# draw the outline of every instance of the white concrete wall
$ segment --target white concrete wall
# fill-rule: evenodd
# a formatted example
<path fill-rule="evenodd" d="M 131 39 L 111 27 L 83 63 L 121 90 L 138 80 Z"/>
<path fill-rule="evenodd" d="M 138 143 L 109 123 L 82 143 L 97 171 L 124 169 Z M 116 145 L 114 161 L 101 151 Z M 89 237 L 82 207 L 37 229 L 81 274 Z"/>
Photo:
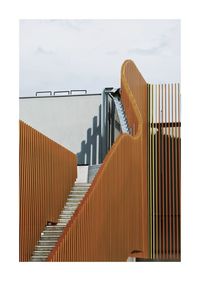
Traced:
<path fill-rule="evenodd" d="M 81 143 L 84 139 L 87 144 L 88 133 L 89 131 L 90 139 L 93 135 L 93 125 L 98 128 L 100 120 L 100 113 L 101 95 L 83 95 L 81 96 L 76 96 L 35 98 L 27 98 L 20 99 L 20 119 L 42 133 L 75 153 L 81 152 Z M 91 128 L 91 130 L 87 131 Z"/>

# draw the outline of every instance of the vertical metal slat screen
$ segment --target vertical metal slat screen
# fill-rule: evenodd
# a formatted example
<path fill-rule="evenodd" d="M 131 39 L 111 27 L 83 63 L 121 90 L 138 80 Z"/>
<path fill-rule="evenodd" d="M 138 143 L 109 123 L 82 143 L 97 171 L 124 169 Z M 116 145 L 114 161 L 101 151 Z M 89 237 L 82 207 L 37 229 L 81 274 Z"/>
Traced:
<path fill-rule="evenodd" d="M 64 205 L 67 196 L 76 178 L 76 156 L 72 153 L 24 123 L 25 122 L 20 121 L 20 158 L 19 189 L 20 210 L 19 211 L 19 236 L 20 240 L 19 251 L 19 261 L 28 261 L 39 238 L 41 233 L 46 225 L 47 221 L 57 222 L 58 216 Z"/>
<path fill-rule="evenodd" d="M 148 158 L 148 199 L 149 221 L 149 257 L 156 260 L 180 260 L 181 255 L 180 244 L 180 201 L 181 179 L 181 133 L 180 129 L 181 125 L 180 114 L 180 84 L 168 84 L 150 85 L 147 86 L 148 102 Z"/>

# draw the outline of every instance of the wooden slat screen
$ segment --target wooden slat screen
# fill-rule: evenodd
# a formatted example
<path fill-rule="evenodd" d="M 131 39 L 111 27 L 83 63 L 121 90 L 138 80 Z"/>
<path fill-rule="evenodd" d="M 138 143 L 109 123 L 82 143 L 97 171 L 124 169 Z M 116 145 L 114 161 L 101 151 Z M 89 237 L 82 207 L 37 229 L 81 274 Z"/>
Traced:
<path fill-rule="evenodd" d="M 55 247 L 48 257 L 48 261 L 126 261 L 128 256 L 148 258 L 148 250 L 147 191 L 147 87 L 146 83 L 137 69 L 131 61 L 126 61 L 122 67 L 121 93 L 122 99 L 128 118 L 129 124 L 132 128 L 133 136 L 121 134 L 108 153 L 90 189 L 73 216 Z M 134 77 L 138 82 L 137 87 L 130 82 Z"/>
<path fill-rule="evenodd" d="M 20 201 L 20 208 L 19 212 L 20 220 L 19 236 L 20 238 L 19 261 L 28 261 L 40 236 L 41 233 L 48 221 L 53 222 L 57 222 L 58 217 L 77 175 L 76 160 L 76 156 L 72 153 L 24 123 L 25 122 L 20 121 L 20 145 L 19 149 L 20 155 L 19 171 Z"/>
<path fill-rule="evenodd" d="M 162 84 L 160 85 L 148 85 L 148 176 L 149 206 L 149 235 L 150 257 L 156 260 L 180 260 L 180 205 L 181 171 L 181 163 L 180 159 L 181 155 L 181 135 L 180 128 L 181 124 L 180 115 L 180 88 L 179 84 Z"/>

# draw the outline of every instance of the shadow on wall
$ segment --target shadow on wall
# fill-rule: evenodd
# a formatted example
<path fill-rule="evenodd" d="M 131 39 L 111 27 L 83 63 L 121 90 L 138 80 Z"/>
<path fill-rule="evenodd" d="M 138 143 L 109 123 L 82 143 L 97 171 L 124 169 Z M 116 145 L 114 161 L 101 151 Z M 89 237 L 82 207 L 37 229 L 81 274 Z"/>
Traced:
<path fill-rule="evenodd" d="M 78 163 L 78 165 L 81 165 L 85 164 L 90 165 L 94 165 L 102 163 L 102 159 L 101 154 L 102 156 L 102 150 L 101 131 L 101 104 L 99 107 L 99 111 L 98 116 L 94 116 L 93 119 L 92 128 L 87 129 L 87 140 L 83 140 L 81 143 L 81 151 L 77 153 Z"/>

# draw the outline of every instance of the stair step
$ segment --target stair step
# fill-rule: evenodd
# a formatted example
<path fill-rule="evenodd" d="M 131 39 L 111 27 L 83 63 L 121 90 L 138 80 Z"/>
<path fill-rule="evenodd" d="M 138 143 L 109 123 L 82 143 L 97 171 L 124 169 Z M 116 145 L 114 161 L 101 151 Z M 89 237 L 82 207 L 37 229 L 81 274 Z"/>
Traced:
<path fill-rule="evenodd" d="M 73 213 L 76 211 L 77 207 L 73 208 L 69 208 L 63 209 L 60 215 L 72 214 Z"/>
<path fill-rule="evenodd" d="M 59 217 L 59 219 L 63 217 L 64 216 L 69 218 L 73 215 L 75 211 L 69 211 L 71 212 L 67 211 L 65 211 L 61 213 Z"/>
<path fill-rule="evenodd" d="M 83 198 L 84 194 L 69 194 L 68 198 Z"/>
<path fill-rule="evenodd" d="M 47 257 L 42 256 L 36 256 L 38 257 L 33 257 L 32 256 L 31 261 L 39 262 L 42 261 L 46 261 L 47 259 Z"/>
<path fill-rule="evenodd" d="M 78 194 L 82 195 L 85 194 L 85 190 L 73 190 L 69 193 L 72 194 Z"/>
<path fill-rule="evenodd" d="M 70 220 L 73 215 L 73 214 L 69 216 L 60 217 L 58 220 L 58 222 Z"/>
<path fill-rule="evenodd" d="M 48 257 L 48 256 L 51 251 L 52 250 L 35 250 L 33 253 L 32 257 L 40 256 L 44 256 Z"/>
<path fill-rule="evenodd" d="M 74 187 L 89 187 L 90 185 L 90 183 L 76 183 L 75 182 Z"/>
<path fill-rule="evenodd" d="M 68 206 L 61 211 L 61 215 L 63 213 L 69 212 L 73 212 L 78 208 L 79 204 L 75 205 L 77 206 L 73 205 L 75 206 Z"/>
<path fill-rule="evenodd" d="M 36 245 L 35 251 L 51 251 L 53 248 L 53 246 L 44 246 Z"/>
<path fill-rule="evenodd" d="M 122 126 L 126 126 L 127 128 L 127 126 L 126 122 L 122 122 L 121 125 Z"/>
<path fill-rule="evenodd" d="M 83 199 L 83 197 L 79 198 L 80 197 L 69 197 L 68 200 L 67 198 L 68 202 L 72 203 L 71 202 L 79 204 Z"/>
<path fill-rule="evenodd" d="M 41 246 L 53 246 L 57 243 L 57 239 L 55 240 L 39 240 L 38 245 Z"/>
<path fill-rule="evenodd" d="M 70 208 L 76 208 L 79 204 L 79 202 L 75 202 L 67 201 L 67 202 L 64 207 L 63 210 Z"/>
<path fill-rule="evenodd" d="M 59 224 L 63 224 L 66 228 L 66 226 L 70 220 L 71 219 L 61 219 L 59 222 Z"/>
<path fill-rule="evenodd" d="M 72 212 L 71 216 L 70 216 L 66 214 L 60 215 L 59 220 L 64 219 L 70 219 L 72 217 L 73 213 Z"/>
<path fill-rule="evenodd" d="M 122 120 L 126 121 L 126 118 L 124 114 L 122 114 L 121 117 Z"/>
<path fill-rule="evenodd" d="M 81 198 L 75 197 L 71 197 L 66 200 L 69 202 L 76 202 L 76 203 L 81 201 L 83 199 Z"/>
<path fill-rule="evenodd" d="M 69 197 L 71 198 L 68 197 L 66 200 L 64 207 L 68 206 L 69 205 L 74 205 L 78 204 L 78 202 L 76 199 L 76 202 L 72 202 L 68 200 L 73 198 Z M 79 198 L 74 198 L 77 199 L 81 200 Z"/>
<path fill-rule="evenodd" d="M 51 230 L 49 231 L 54 230 L 59 230 L 57 231 L 61 230 L 59 231 L 63 230 L 63 227 L 56 225 L 54 226 L 48 226 L 44 229 L 48 231 Z"/>
<path fill-rule="evenodd" d="M 67 202 L 64 207 L 64 209 L 68 207 L 75 207 L 79 205 L 78 202 Z"/>
<path fill-rule="evenodd" d="M 63 213 L 59 216 L 59 220 L 60 219 L 64 218 L 62 217 L 71 218 L 71 216 L 75 213 L 73 212 L 70 213 L 68 212 L 64 213 Z"/>
<path fill-rule="evenodd" d="M 47 259 L 48 255 L 44 256 L 46 255 L 40 255 L 34 256 L 34 255 L 30 258 L 33 259 L 44 259 L 42 260 Z"/>
<path fill-rule="evenodd" d="M 64 214 L 70 214 L 68 215 L 75 213 L 73 212 L 77 209 L 75 208 L 76 209 L 68 208 L 70 209 L 67 208 L 65 209 L 63 209 L 61 213 L 61 215 Z"/>
<path fill-rule="evenodd" d="M 72 205 L 64 205 L 66 206 L 62 209 L 65 211 L 67 210 L 76 209 L 78 205 L 79 204 L 74 204 Z"/>
<path fill-rule="evenodd" d="M 59 234 L 63 232 L 63 228 L 62 230 L 57 230 L 51 229 L 53 230 L 44 230 L 43 233 L 46 234 Z"/>
<path fill-rule="evenodd" d="M 87 188 L 85 189 L 89 188 L 90 184 L 89 182 L 87 183 L 75 183 L 73 187 L 72 186 L 72 190 L 74 187 L 81 188 Z"/>
<path fill-rule="evenodd" d="M 85 195 L 87 193 L 89 189 L 87 188 L 74 188 L 73 191 L 76 191 L 80 192 L 78 191 L 84 192 Z"/>
<path fill-rule="evenodd" d="M 63 212 L 64 211 L 65 212 L 69 211 L 70 212 L 76 210 L 80 204 L 81 203 L 74 202 L 77 204 L 69 205 L 65 206 L 62 211 Z"/>
<path fill-rule="evenodd" d="M 73 205 L 68 205 L 64 207 L 62 211 L 66 211 L 65 212 L 67 211 L 76 210 L 79 204 L 75 204 Z"/>
<path fill-rule="evenodd" d="M 47 235 L 49 236 L 45 235 L 42 235 L 40 239 L 40 241 L 52 241 L 50 240 L 56 241 L 60 236 L 61 235 L 56 235 L 52 236 L 54 235 L 51 236 Z"/>
<path fill-rule="evenodd" d="M 40 236 L 43 237 L 57 237 L 63 232 L 61 231 L 47 231 L 43 232 L 44 233 Z"/>
<path fill-rule="evenodd" d="M 68 222 L 67 223 L 63 222 L 65 223 L 61 222 L 58 222 L 58 224 L 64 228 L 65 228 Z"/>
<path fill-rule="evenodd" d="M 89 188 L 90 187 L 80 187 L 76 186 L 78 187 L 74 187 L 73 186 L 72 191 L 83 191 L 87 192 Z"/>
<path fill-rule="evenodd" d="M 63 223 L 67 224 L 70 220 L 72 218 L 61 218 L 60 220 L 59 218 L 59 223 Z"/>

